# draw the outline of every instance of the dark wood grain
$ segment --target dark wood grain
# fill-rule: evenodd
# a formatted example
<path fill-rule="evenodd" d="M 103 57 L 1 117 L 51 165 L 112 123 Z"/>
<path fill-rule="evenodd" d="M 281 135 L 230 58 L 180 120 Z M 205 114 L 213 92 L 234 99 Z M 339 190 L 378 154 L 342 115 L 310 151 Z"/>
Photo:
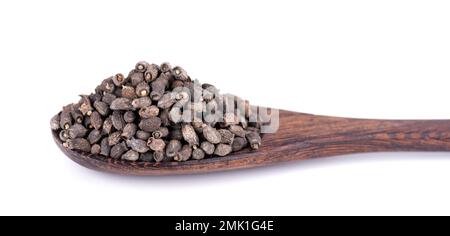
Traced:
<path fill-rule="evenodd" d="M 129 175 L 169 175 L 205 173 L 209 172 L 242 169 L 270 165 L 283 162 L 356 153 L 388 151 L 450 151 L 450 120 L 376 120 L 341 118 L 321 116 L 285 111 L 280 111 L 280 128 L 277 133 L 263 135 L 263 146 L 257 151 L 245 150 L 227 157 L 218 157 L 195 161 L 162 163 L 160 164 L 144 162 L 131 162 L 111 159 L 100 156 L 89 155 L 64 148 L 56 133 L 53 133 L 54 139 L 63 152 L 74 161 L 83 166 L 96 170 Z"/>

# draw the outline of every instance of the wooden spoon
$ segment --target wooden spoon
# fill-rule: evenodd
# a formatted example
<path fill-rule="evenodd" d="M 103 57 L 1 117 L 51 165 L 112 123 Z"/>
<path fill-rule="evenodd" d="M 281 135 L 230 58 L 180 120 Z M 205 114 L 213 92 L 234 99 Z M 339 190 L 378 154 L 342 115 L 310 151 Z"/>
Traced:
<path fill-rule="evenodd" d="M 91 169 L 127 175 L 168 175 L 195 174 L 219 171 L 243 169 L 271 165 L 283 162 L 356 153 L 395 151 L 450 151 L 450 120 L 376 120 L 343 118 L 322 116 L 284 111 L 280 111 L 280 127 L 277 133 L 264 135 L 261 148 L 257 151 L 245 150 L 226 157 L 217 157 L 200 160 L 192 160 L 185 162 L 152 163 L 148 162 L 132 162 L 112 159 L 101 156 L 78 152 L 63 147 L 57 133 L 53 132 L 54 139 L 62 151 L 71 159 L 81 165 Z"/>

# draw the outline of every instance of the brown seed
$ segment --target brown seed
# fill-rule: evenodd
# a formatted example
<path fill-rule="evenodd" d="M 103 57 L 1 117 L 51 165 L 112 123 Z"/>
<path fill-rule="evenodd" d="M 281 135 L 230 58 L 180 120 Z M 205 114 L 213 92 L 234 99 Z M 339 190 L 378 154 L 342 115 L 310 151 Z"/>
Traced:
<path fill-rule="evenodd" d="M 151 136 L 151 133 L 146 132 L 141 130 L 138 130 L 136 133 L 136 138 L 147 141 Z"/>
<path fill-rule="evenodd" d="M 183 140 L 183 135 L 181 129 L 174 129 L 172 130 L 171 130 L 169 135 L 170 139 L 179 140 L 179 141 Z"/>
<path fill-rule="evenodd" d="M 199 145 L 199 138 L 194 129 L 191 125 L 187 124 L 183 124 L 182 127 L 182 132 L 184 140 L 190 144 L 191 146 L 198 145 Z"/>
<path fill-rule="evenodd" d="M 169 113 L 169 120 L 174 123 L 177 124 L 181 122 L 183 117 L 183 114 L 180 107 L 172 107 L 172 108 Z"/>
<path fill-rule="evenodd" d="M 96 101 L 101 101 L 103 96 L 102 93 L 92 93 L 89 95 L 89 99 L 91 102 L 91 104 L 95 102 Z M 77 104 L 77 106 L 75 110 L 80 110 L 78 109 L 80 104 Z"/>
<path fill-rule="evenodd" d="M 111 105 L 113 101 L 117 98 L 117 96 L 113 94 L 110 94 L 106 93 L 108 94 L 104 94 L 102 98 L 102 102 L 104 102 L 109 105 Z"/>
<path fill-rule="evenodd" d="M 221 134 L 217 129 L 210 127 L 212 126 L 205 125 L 203 128 L 203 135 L 205 139 L 209 142 L 213 144 L 217 144 L 221 142 L 222 138 Z"/>
<path fill-rule="evenodd" d="M 172 69 L 173 73 L 174 74 L 176 79 L 184 81 L 188 81 L 189 79 L 189 77 L 186 71 L 182 68 L 178 66 Z"/>
<path fill-rule="evenodd" d="M 87 138 L 90 143 L 93 144 L 97 143 L 102 138 L 102 134 L 101 131 L 95 129 L 93 130 L 89 133 L 88 138 Z"/>
<path fill-rule="evenodd" d="M 160 116 L 159 116 L 162 122 L 162 125 L 167 127 L 170 126 L 170 122 L 169 115 L 170 110 L 166 109 L 160 111 Z"/>
<path fill-rule="evenodd" d="M 159 114 L 159 108 L 155 106 L 151 106 L 149 107 L 144 107 L 139 110 L 139 115 L 141 118 L 145 119 L 153 117 L 157 117 Z"/>
<path fill-rule="evenodd" d="M 162 73 L 164 73 L 168 72 L 172 70 L 172 66 L 169 64 L 171 63 L 165 62 L 161 64 L 160 68 Z"/>
<path fill-rule="evenodd" d="M 50 125 L 51 129 L 55 131 L 60 129 L 60 115 L 58 114 L 54 116 L 53 116 L 50 122 Z"/>
<path fill-rule="evenodd" d="M 65 142 L 69 139 L 68 130 L 61 130 L 59 133 L 59 137 L 61 141 Z"/>
<path fill-rule="evenodd" d="M 233 144 L 232 145 L 232 150 L 235 152 L 239 151 L 245 148 L 246 146 L 247 148 L 248 143 L 246 139 L 247 138 L 237 137 L 234 140 Z"/>
<path fill-rule="evenodd" d="M 167 109 L 171 107 L 175 104 L 176 101 L 174 93 L 173 93 L 170 92 L 163 95 L 158 102 L 158 107 L 163 109 Z"/>
<path fill-rule="evenodd" d="M 240 137 L 245 138 L 245 137 L 247 133 L 248 132 L 244 130 L 244 128 L 238 125 L 231 125 L 229 128 L 230 132 L 231 132 L 237 136 Z"/>
<path fill-rule="evenodd" d="M 96 92 L 99 93 L 113 93 L 115 89 L 115 85 L 114 85 L 112 77 L 111 77 L 102 81 L 102 82 L 98 87 L 97 85 Z"/>
<path fill-rule="evenodd" d="M 205 141 L 206 142 L 202 142 L 200 148 L 201 146 L 201 148 L 207 155 L 211 155 L 214 154 L 215 148 L 214 144 L 213 144 L 209 142 Z"/>
<path fill-rule="evenodd" d="M 91 120 L 89 116 L 85 116 L 83 121 L 83 125 L 87 128 L 89 129 L 93 129 L 93 126 L 91 124 Z"/>
<path fill-rule="evenodd" d="M 178 140 L 171 140 L 168 144 L 166 149 L 166 153 L 167 157 L 171 157 L 171 158 L 175 157 L 176 154 L 180 151 L 182 147 L 182 143 Z"/>
<path fill-rule="evenodd" d="M 71 115 L 74 121 L 79 124 L 82 124 L 84 119 L 83 120 L 83 115 L 78 109 L 76 110 L 71 110 Z"/>
<path fill-rule="evenodd" d="M 261 146 L 261 142 L 262 142 L 261 138 L 259 134 L 255 132 L 251 132 L 246 135 L 246 137 L 252 149 L 257 150 Z"/>
<path fill-rule="evenodd" d="M 152 162 L 154 160 L 153 157 L 153 153 L 151 152 L 148 152 L 140 154 L 139 160 L 145 162 Z"/>
<path fill-rule="evenodd" d="M 228 144 L 232 145 L 231 144 L 233 143 L 235 136 L 231 131 L 225 129 L 221 129 L 217 131 L 220 133 L 221 137 L 221 143 Z"/>
<path fill-rule="evenodd" d="M 81 99 L 79 103 L 79 111 L 84 115 L 90 116 L 90 113 L 91 115 L 93 109 L 90 101 L 89 96 L 85 95 L 80 95 Z"/>
<path fill-rule="evenodd" d="M 179 80 L 174 80 L 171 85 L 171 89 L 174 90 L 174 89 L 184 87 L 185 83 L 183 81 Z"/>
<path fill-rule="evenodd" d="M 111 110 L 133 110 L 133 107 L 131 103 L 132 101 L 130 99 L 126 98 L 116 98 L 112 103 L 110 107 Z"/>
<path fill-rule="evenodd" d="M 98 144 L 94 144 L 93 146 L 92 144 L 91 150 L 91 154 L 97 155 L 101 153 L 101 146 Z"/>
<path fill-rule="evenodd" d="M 127 111 L 126 113 L 125 111 L 123 118 L 124 116 L 124 121 L 127 123 L 131 123 L 135 121 L 136 118 L 136 114 L 132 111 Z"/>
<path fill-rule="evenodd" d="M 156 138 L 157 139 L 164 138 L 168 136 L 169 134 L 169 129 L 166 127 L 160 127 L 158 130 L 152 133 L 152 137 Z"/>
<path fill-rule="evenodd" d="M 128 151 L 128 149 L 125 143 L 124 142 L 120 142 L 122 143 L 117 144 L 111 148 L 110 154 L 111 158 L 115 159 L 119 159 L 124 153 Z"/>
<path fill-rule="evenodd" d="M 110 154 L 111 147 L 109 146 L 108 142 L 108 138 L 106 137 L 107 138 L 103 138 L 100 144 L 101 148 L 101 150 L 100 154 L 104 156 L 109 156 Z"/>
<path fill-rule="evenodd" d="M 130 72 L 129 77 L 131 81 L 132 86 L 135 87 L 140 83 L 144 81 L 144 74 L 143 72 L 139 72 L 135 70 L 134 70 Z"/>
<path fill-rule="evenodd" d="M 136 86 L 136 93 L 138 97 L 145 97 L 149 95 L 150 93 L 150 87 L 146 81 L 144 81 L 140 83 Z"/>
<path fill-rule="evenodd" d="M 150 94 L 150 98 L 154 101 L 159 101 L 164 94 L 169 82 L 167 77 L 162 75 L 160 77 L 151 83 L 151 88 L 152 92 Z"/>
<path fill-rule="evenodd" d="M 139 128 L 144 131 L 152 133 L 153 132 L 157 130 L 161 127 L 161 119 L 158 117 L 152 117 L 150 118 L 141 120 L 141 121 L 139 124 Z"/>
<path fill-rule="evenodd" d="M 144 77 L 145 81 L 150 82 L 154 80 L 158 77 L 159 73 L 159 69 L 158 65 L 154 64 L 152 64 L 148 66 L 146 71 L 144 73 Z"/>
<path fill-rule="evenodd" d="M 128 151 L 121 156 L 122 161 L 123 160 L 130 161 L 137 161 L 139 158 L 139 153 L 133 150 L 130 150 Z"/>
<path fill-rule="evenodd" d="M 148 97 L 143 97 L 135 99 L 132 101 L 132 105 L 135 109 L 139 109 L 144 107 L 148 107 L 152 105 L 152 102 L 150 98 Z"/>
<path fill-rule="evenodd" d="M 123 130 L 124 126 L 125 126 L 125 122 L 123 117 L 123 113 L 119 111 L 114 111 L 111 117 L 111 119 L 113 126 L 116 130 Z"/>
<path fill-rule="evenodd" d="M 121 135 L 123 137 L 126 139 L 129 139 L 133 137 L 136 133 L 138 128 L 136 124 L 132 123 L 127 123 L 125 126 Z"/>
<path fill-rule="evenodd" d="M 88 131 L 83 125 L 79 124 L 74 124 L 74 125 L 70 127 L 67 131 L 67 133 L 70 139 L 81 138 L 85 137 Z"/>
<path fill-rule="evenodd" d="M 161 162 L 165 159 L 165 155 L 163 151 L 157 151 L 153 153 L 153 159 L 157 162 Z"/>
<path fill-rule="evenodd" d="M 205 155 L 205 153 L 202 149 L 194 147 L 194 149 L 192 153 L 192 159 L 197 160 L 199 160 L 204 159 Z"/>
<path fill-rule="evenodd" d="M 110 111 L 109 106 L 106 102 L 98 101 L 97 101 L 93 103 L 94 107 L 98 112 L 99 113 L 103 116 L 107 116 L 108 115 Z"/>
<path fill-rule="evenodd" d="M 91 125 L 96 129 L 101 129 L 102 125 L 103 125 L 103 121 L 101 115 L 96 111 L 92 112 L 92 113 L 90 117 L 91 121 Z"/>
<path fill-rule="evenodd" d="M 214 154 L 218 156 L 223 157 L 231 153 L 232 151 L 232 147 L 230 145 L 222 144 L 218 144 L 216 147 Z"/>
<path fill-rule="evenodd" d="M 122 86 L 122 88 L 121 97 L 125 98 L 132 99 L 136 98 L 136 95 L 135 88 L 130 86 Z"/>
<path fill-rule="evenodd" d="M 151 136 L 148 140 L 147 145 L 151 150 L 156 151 L 163 151 L 165 149 L 166 145 L 164 141 L 165 140 L 160 139 L 156 139 L 152 137 Z"/>
<path fill-rule="evenodd" d="M 119 74 L 114 75 L 112 78 L 113 83 L 118 87 L 120 87 L 126 82 L 125 78 L 123 74 L 117 73 Z"/>
<path fill-rule="evenodd" d="M 106 134 L 110 134 L 112 131 L 113 125 L 112 121 L 112 117 L 111 116 L 107 118 L 106 118 L 103 124 L 103 133 Z"/>
<path fill-rule="evenodd" d="M 149 66 L 149 63 L 144 61 L 142 61 L 138 62 L 135 66 L 135 70 L 138 72 L 145 72 Z"/>
<path fill-rule="evenodd" d="M 71 139 L 67 140 L 67 144 L 68 148 L 72 150 L 76 150 L 86 152 L 90 152 L 91 150 L 91 146 L 87 139 L 81 138 L 77 138 L 75 139 Z"/>
<path fill-rule="evenodd" d="M 150 150 L 149 149 L 147 146 L 147 142 L 143 140 L 139 139 L 135 139 L 133 138 L 131 139 L 126 141 L 128 146 L 129 147 L 135 151 L 140 153 L 144 153 Z"/>
<path fill-rule="evenodd" d="M 63 110 L 60 115 L 60 128 L 62 129 L 66 129 L 66 130 L 70 128 L 70 127 L 73 123 L 72 117 L 70 111 L 66 110 Z"/>
<path fill-rule="evenodd" d="M 183 146 L 179 152 L 178 152 L 174 158 L 174 160 L 181 162 L 182 161 L 188 161 L 192 154 L 192 148 L 188 145 L 183 145 Z"/>
<path fill-rule="evenodd" d="M 108 145 L 111 146 L 117 145 L 120 142 L 121 138 L 121 132 L 119 131 L 117 131 L 109 135 L 108 140 Z"/>

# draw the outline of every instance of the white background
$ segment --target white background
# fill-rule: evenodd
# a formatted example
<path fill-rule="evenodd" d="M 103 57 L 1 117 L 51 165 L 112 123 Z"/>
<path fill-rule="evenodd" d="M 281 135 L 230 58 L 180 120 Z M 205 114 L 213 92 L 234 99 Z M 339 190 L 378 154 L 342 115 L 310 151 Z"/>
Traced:
<path fill-rule="evenodd" d="M 422 119 L 450 118 L 449 96 L 450 74 L 450 3 L 446 1 L 319 1 L 93 1 L 0 1 L 0 75 L 1 79 L 0 184 L 0 214 L 63 215 L 358 215 L 450 215 L 450 153 L 388 153 L 355 155 L 280 165 L 275 167 L 216 174 L 172 177 L 126 177 L 94 172 L 77 165 L 64 156 L 52 141 L 48 120 L 64 105 L 78 100 L 78 94 L 91 92 L 101 80 L 117 72 L 127 73 L 139 59 L 158 63 L 166 61 L 183 66 L 192 76 L 206 82 L 215 84 L 223 91 L 246 97 L 255 104 L 317 114 L 369 118 L 418 118 Z"/>

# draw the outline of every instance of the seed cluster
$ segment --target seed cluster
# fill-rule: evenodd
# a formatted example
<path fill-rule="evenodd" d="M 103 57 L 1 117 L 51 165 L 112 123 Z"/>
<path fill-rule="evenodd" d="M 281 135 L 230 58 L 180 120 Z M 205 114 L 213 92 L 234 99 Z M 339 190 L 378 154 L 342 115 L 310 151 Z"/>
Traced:
<path fill-rule="evenodd" d="M 202 84 L 191 79 L 184 69 L 178 66 L 173 68 L 168 62 L 158 65 L 139 61 L 126 78 L 123 74 L 118 74 L 106 79 L 95 89 L 95 93 L 88 95 L 81 95 L 80 102 L 64 106 L 62 111 L 51 119 L 51 129 L 59 134 L 60 139 L 66 148 L 96 155 L 101 155 L 115 159 L 150 162 L 201 160 L 205 158 L 215 156 L 222 157 L 249 147 L 257 150 L 261 145 L 260 124 L 254 116 L 248 102 L 232 95 L 221 95 L 215 86 L 208 84 Z"/>

